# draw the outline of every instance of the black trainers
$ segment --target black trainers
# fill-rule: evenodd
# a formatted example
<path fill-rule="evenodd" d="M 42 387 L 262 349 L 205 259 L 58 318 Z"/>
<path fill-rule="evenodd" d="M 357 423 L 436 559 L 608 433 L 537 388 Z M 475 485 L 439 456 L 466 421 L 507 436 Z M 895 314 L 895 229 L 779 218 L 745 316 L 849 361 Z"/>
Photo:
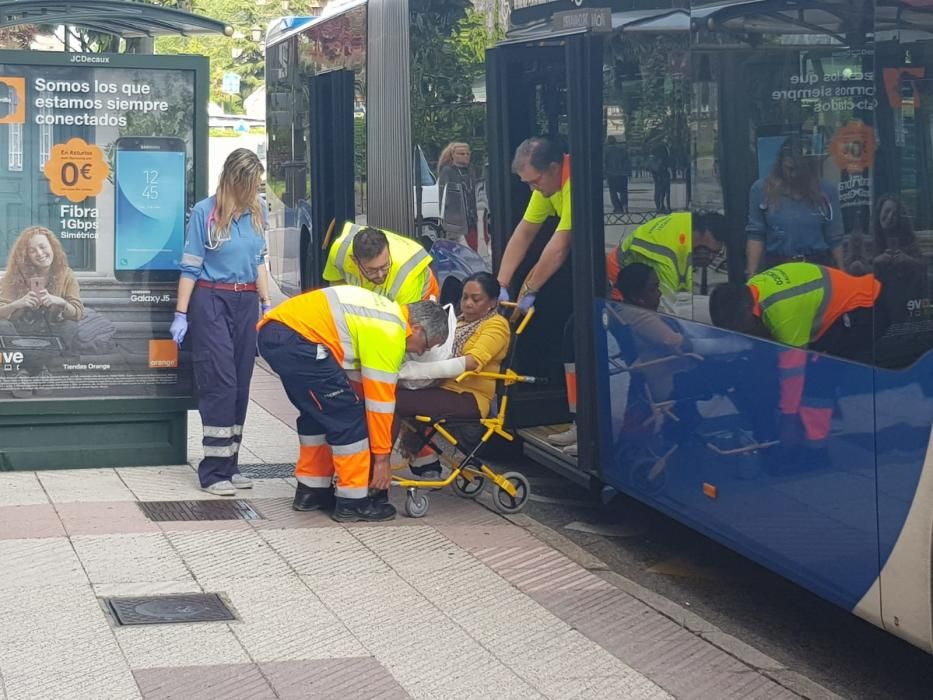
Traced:
<path fill-rule="evenodd" d="M 336 506 L 332 515 L 332 519 L 338 522 L 349 522 L 368 521 L 372 522 L 393 520 L 396 515 L 396 508 L 387 502 L 376 502 L 368 496 L 360 499 L 336 498 Z"/>
<path fill-rule="evenodd" d="M 420 466 L 408 466 L 411 473 L 420 478 L 426 480 L 440 480 L 442 473 L 442 469 L 439 460 L 435 460 L 434 462 Z"/>
<path fill-rule="evenodd" d="M 335 495 L 332 487 L 312 488 L 298 482 L 292 506 L 294 511 L 306 512 L 318 510 L 331 510 L 335 504 Z"/>

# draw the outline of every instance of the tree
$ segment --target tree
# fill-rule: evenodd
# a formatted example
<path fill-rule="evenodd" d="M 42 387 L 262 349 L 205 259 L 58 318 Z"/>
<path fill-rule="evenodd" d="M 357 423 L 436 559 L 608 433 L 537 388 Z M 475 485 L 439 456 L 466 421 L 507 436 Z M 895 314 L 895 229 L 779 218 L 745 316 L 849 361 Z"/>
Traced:
<path fill-rule="evenodd" d="M 469 141 L 473 147 L 476 162 L 481 163 L 485 157 L 483 131 L 485 124 L 485 112 L 482 104 L 475 102 L 473 87 L 484 75 L 485 50 L 499 38 L 487 29 L 485 17 L 475 10 L 470 0 L 410 0 L 411 29 L 410 44 L 411 66 L 410 70 L 412 127 L 413 142 L 422 147 L 429 158 L 436 159 L 443 147 L 452 140 Z"/>
<path fill-rule="evenodd" d="M 161 37 L 156 40 L 156 52 L 162 54 L 200 54 L 208 57 L 210 61 L 210 101 L 222 106 L 229 112 L 242 113 L 244 99 L 264 82 L 264 61 L 263 44 L 266 27 L 270 21 L 280 16 L 281 10 L 278 3 L 257 4 L 254 0 L 194 0 L 190 10 L 196 13 L 222 19 L 235 30 L 233 37 L 214 36 L 182 37 Z M 226 94 L 221 90 L 224 73 L 234 73 L 240 76 L 240 88 L 237 95 Z M 259 33 L 258 40 L 254 40 L 253 33 Z"/>

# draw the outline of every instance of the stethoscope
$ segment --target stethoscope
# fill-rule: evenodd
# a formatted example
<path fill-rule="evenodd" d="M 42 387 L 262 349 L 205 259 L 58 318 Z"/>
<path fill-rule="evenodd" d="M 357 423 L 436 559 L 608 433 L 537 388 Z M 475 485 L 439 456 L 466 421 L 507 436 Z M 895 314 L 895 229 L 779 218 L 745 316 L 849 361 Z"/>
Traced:
<path fill-rule="evenodd" d="M 228 226 L 226 231 L 219 231 L 217 226 L 216 217 L 216 205 L 212 209 L 207 221 L 206 229 L 207 231 L 207 239 L 204 244 L 206 249 L 211 250 L 218 250 L 223 244 L 231 239 L 230 232 L 230 226 Z"/>

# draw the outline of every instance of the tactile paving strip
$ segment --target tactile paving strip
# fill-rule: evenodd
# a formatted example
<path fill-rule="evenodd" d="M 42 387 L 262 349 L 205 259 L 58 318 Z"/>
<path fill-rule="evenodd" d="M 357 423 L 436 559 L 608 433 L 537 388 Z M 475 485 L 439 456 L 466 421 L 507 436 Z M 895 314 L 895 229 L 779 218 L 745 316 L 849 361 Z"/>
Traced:
<path fill-rule="evenodd" d="M 295 463 L 251 463 L 238 465 L 239 472 L 249 478 L 259 479 L 262 478 L 288 478 L 294 476 L 295 468 Z"/>
<path fill-rule="evenodd" d="M 206 500 L 174 501 L 159 501 L 137 502 L 138 506 L 151 521 L 161 522 L 180 521 L 241 520 L 255 520 L 262 519 L 262 515 L 257 511 L 249 501 L 236 499 L 220 501 Z"/>
<path fill-rule="evenodd" d="M 191 594 L 187 595 L 155 596 L 125 598 L 110 598 L 105 600 L 109 608 L 113 613 L 118 624 L 122 626 L 132 625 L 181 623 L 236 620 L 235 616 L 217 594 Z"/>

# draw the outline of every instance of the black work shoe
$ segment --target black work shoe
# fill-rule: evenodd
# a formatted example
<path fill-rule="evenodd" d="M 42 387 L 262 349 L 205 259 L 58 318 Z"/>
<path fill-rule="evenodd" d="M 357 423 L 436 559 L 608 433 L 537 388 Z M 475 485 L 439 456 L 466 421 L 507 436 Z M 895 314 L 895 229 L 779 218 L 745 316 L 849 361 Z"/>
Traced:
<path fill-rule="evenodd" d="M 388 490 L 380 490 L 370 489 L 369 496 L 375 506 L 380 506 L 389 502 L 389 494 Z"/>
<path fill-rule="evenodd" d="M 329 510 L 333 508 L 335 503 L 335 495 L 332 487 L 327 487 L 315 488 L 309 487 L 299 482 L 295 494 L 292 506 L 293 510 L 303 512 L 318 510 Z"/>
<path fill-rule="evenodd" d="M 408 466 L 411 473 L 425 480 L 439 480 L 442 473 L 442 469 L 439 461 L 435 460 L 434 462 L 420 466 Z"/>
<path fill-rule="evenodd" d="M 387 502 L 376 502 L 368 496 L 361 499 L 353 499 L 337 497 L 335 510 L 332 515 L 332 519 L 338 522 L 379 521 L 385 521 L 394 519 L 396 515 L 396 508 Z"/>

